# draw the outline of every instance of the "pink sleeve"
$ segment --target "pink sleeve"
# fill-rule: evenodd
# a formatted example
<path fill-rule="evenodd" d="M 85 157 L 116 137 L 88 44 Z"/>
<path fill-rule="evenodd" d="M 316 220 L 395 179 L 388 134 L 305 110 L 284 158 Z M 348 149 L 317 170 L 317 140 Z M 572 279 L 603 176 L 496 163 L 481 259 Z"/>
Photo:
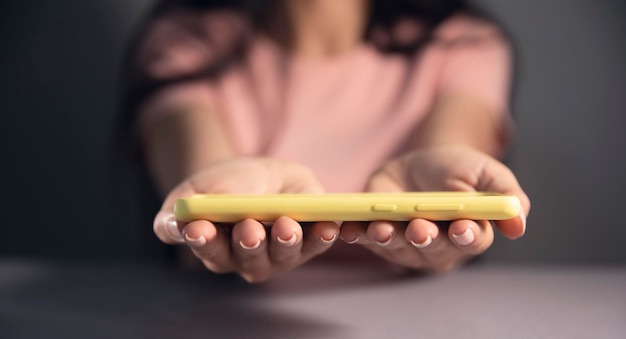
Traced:
<path fill-rule="evenodd" d="M 508 41 L 496 27 L 486 22 L 464 17 L 454 19 L 438 31 L 440 43 L 444 50 L 444 58 L 440 72 L 439 83 L 437 91 L 438 95 L 452 94 L 457 95 L 466 95 L 481 101 L 501 123 L 499 132 L 502 146 L 506 145 L 511 137 L 513 126 L 509 110 L 509 106 L 512 72 L 512 53 Z"/>
<path fill-rule="evenodd" d="M 508 105 L 510 86 L 510 59 L 508 50 L 504 43 L 493 38 L 487 40 L 465 43 L 451 48 L 443 69 L 440 80 L 439 93 L 456 93 L 469 95 L 483 101 L 495 113 L 500 114 L 508 112 Z"/>

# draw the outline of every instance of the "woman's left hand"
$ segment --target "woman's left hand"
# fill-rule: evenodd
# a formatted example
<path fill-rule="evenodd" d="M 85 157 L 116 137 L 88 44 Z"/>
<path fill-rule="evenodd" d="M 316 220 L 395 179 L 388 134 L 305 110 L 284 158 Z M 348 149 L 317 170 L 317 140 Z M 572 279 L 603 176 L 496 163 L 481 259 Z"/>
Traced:
<path fill-rule="evenodd" d="M 373 192 L 428 191 L 485 191 L 516 195 L 521 200 L 522 208 L 521 214 L 512 219 L 492 222 L 494 226 L 507 238 L 515 239 L 524 235 L 530 202 L 511 170 L 493 157 L 464 146 L 444 146 L 415 151 L 388 163 L 371 177 L 365 190 Z M 450 269 L 483 252 L 493 244 L 494 234 L 492 224 L 488 221 L 459 220 L 452 222 L 438 224 L 422 219 L 415 219 L 407 222 L 376 221 L 369 223 L 346 222 L 341 226 L 340 237 L 349 243 L 362 245 L 376 254 L 391 262 L 414 269 L 439 271 Z"/>

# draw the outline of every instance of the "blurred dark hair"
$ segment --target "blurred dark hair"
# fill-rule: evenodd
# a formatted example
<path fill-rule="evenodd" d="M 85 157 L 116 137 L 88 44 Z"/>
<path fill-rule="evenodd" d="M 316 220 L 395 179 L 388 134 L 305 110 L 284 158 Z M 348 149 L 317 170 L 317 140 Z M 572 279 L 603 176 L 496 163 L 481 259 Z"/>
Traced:
<path fill-rule="evenodd" d="M 461 12 L 482 17 L 486 16 L 477 7 L 464 0 L 371 0 L 371 7 L 369 14 L 368 23 L 364 38 L 368 36 L 374 27 L 389 29 L 399 20 L 409 18 L 419 21 L 427 31 L 423 38 L 412 46 L 391 46 L 385 51 L 406 53 L 414 52 L 420 43 L 429 38 L 429 33 L 442 22 L 454 14 Z M 251 20 L 253 24 L 259 25 L 270 13 L 280 0 L 160 0 L 154 8 L 152 15 L 157 16 L 177 8 L 185 8 L 199 10 L 231 9 L 244 14 Z"/>

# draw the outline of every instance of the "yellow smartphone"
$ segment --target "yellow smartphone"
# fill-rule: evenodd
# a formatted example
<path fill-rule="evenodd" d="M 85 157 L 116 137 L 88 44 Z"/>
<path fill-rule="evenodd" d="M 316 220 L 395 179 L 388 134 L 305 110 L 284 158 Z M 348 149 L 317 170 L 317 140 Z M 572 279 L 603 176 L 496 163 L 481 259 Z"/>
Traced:
<path fill-rule="evenodd" d="M 419 218 L 435 221 L 444 221 L 464 219 L 481 220 L 504 220 L 513 218 L 519 214 L 521 207 L 520 201 L 516 196 L 485 192 L 405 192 L 401 193 L 316 194 L 279 194 L 257 195 L 203 194 L 176 200 L 174 211 L 176 216 L 181 221 L 208 220 L 215 222 L 238 222 L 248 218 L 266 222 L 274 221 L 281 216 L 286 216 L 301 222 L 328 221 L 371 221 L 375 220 L 404 221 Z"/>

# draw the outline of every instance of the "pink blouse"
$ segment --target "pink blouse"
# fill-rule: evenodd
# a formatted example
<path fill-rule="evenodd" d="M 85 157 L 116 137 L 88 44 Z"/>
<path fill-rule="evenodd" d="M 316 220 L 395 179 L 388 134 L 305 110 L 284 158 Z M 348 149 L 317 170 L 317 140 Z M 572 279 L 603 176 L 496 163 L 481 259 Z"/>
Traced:
<path fill-rule="evenodd" d="M 242 156 L 267 156 L 296 161 L 312 169 L 328 192 L 361 192 L 369 176 L 389 159 L 408 150 L 407 143 L 440 94 L 454 93 L 472 96 L 486 104 L 502 123 L 502 134 L 506 133 L 508 124 L 508 101 L 511 61 L 510 47 L 497 28 L 486 22 L 458 14 L 436 28 L 434 39 L 411 57 L 381 52 L 366 41 L 342 55 L 320 59 L 309 59 L 287 53 L 265 35 L 255 33 L 244 59 L 216 78 L 191 80 L 164 87 L 143 100 L 138 119 L 138 127 L 176 107 L 192 105 L 206 105 L 220 114 L 233 144 Z M 175 42 L 164 49 L 157 43 L 146 43 L 142 52 L 151 56 L 138 66 L 144 75 L 157 80 L 192 71 L 218 55 L 220 50 L 208 48 L 194 37 L 184 36 L 168 21 L 154 23 L 147 36 L 147 41 L 155 37 L 172 36 Z M 214 46 L 229 46 L 229 34 L 212 34 L 221 27 L 215 17 L 207 16 L 201 22 Z"/>

